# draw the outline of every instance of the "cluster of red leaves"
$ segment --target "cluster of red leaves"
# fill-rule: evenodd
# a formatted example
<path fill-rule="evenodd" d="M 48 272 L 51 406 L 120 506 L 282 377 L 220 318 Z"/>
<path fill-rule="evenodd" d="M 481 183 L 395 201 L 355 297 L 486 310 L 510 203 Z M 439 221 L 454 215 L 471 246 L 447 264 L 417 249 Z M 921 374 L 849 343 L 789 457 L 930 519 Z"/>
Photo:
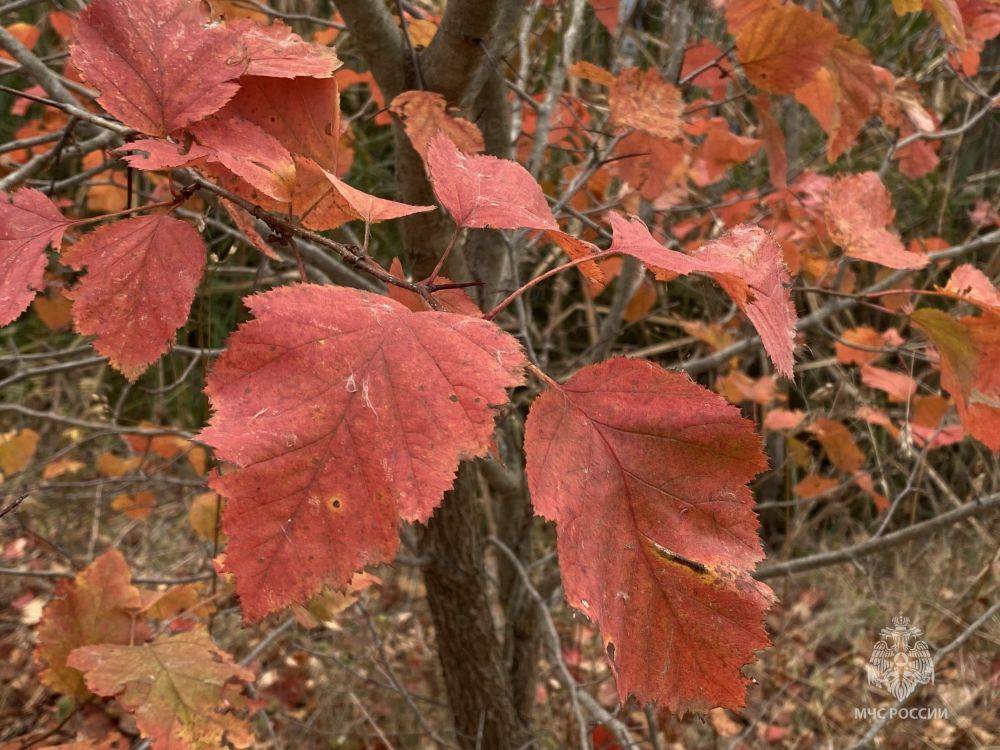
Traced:
<path fill-rule="evenodd" d="M 200 438 L 232 465 L 210 481 L 227 502 L 222 524 L 229 541 L 221 567 L 232 574 L 248 622 L 334 588 L 348 589 L 360 569 L 394 558 L 400 521 L 426 522 L 452 484 L 459 462 L 489 452 L 495 412 L 523 380 L 526 361 L 519 344 L 455 288 L 424 297 L 394 287 L 388 296 L 303 283 L 247 298 L 253 318 L 231 335 L 206 384 L 215 414 Z M 552 383 L 530 408 L 524 444 L 535 511 L 556 523 L 562 574 L 569 602 L 599 625 L 622 695 L 660 701 L 674 711 L 741 705 L 746 680 L 740 670 L 767 641 L 761 620 L 774 595 L 750 575 L 762 552 L 748 484 L 767 464 L 751 424 L 719 396 L 654 364 L 617 359 L 581 369 L 562 385 Z M 928 257 L 904 248 L 894 229 L 890 195 L 875 172 L 830 179 L 809 172 L 788 184 L 783 140 L 764 94 L 756 98 L 761 138 L 732 133 L 724 120 L 686 112 L 680 89 L 657 72 L 626 69 L 616 76 L 591 64 L 577 64 L 572 73 L 606 88 L 610 122 L 623 130 L 614 174 L 657 206 L 670 205 L 681 183 L 710 184 L 764 147 L 776 191 L 765 228 L 738 220 L 720 237 L 707 231 L 712 217 L 695 220 L 685 253 L 667 246 L 639 219 L 610 211 L 611 247 L 606 251 L 561 229 L 537 181 L 517 162 L 481 155 L 482 135 L 435 93 L 404 91 L 389 104 L 424 163 L 438 201 L 459 227 L 537 231 L 566 251 L 594 291 L 608 285 L 610 255 L 635 257 L 660 281 L 694 273 L 714 280 L 753 324 L 778 373 L 791 378 L 796 317 L 790 294 L 791 270 L 822 276 L 834 263 L 800 248 L 836 244 L 847 256 L 897 269 L 921 269 Z M 245 19 L 210 24 L 198 0 L 95 0 L 78 18 L 71 58 L 108 113 L 144 136 L 121 149 L 132 166 L 146 171 L 193 167 L 242 199 L 322 232 L 356 219 L 370 224 L 433 209 L 370 196 L 344 182 L 336 57 L 329 48 L 304 41 L 281 24 L 261 25 Z M 148 641 L 142 613 L 150 611 L 119 558 L 104 556 L 52 605 L 38 640 L 50 687 L 115 697 L 155 742 L 182 730 L 193 747 L 227 736 L 235 745 L 248 740 L 239 721 L 206 707 L 242 704 L 229 683 L 249 678 L 196 627 Z M 165 212 L 113 222 L 79 239 L 62 257 L 68 266 L 88 273 L 72 292 L 74 325 L 127 377 L 135 379 L 166 350 L 186 319 L 204 268 L 206 249 L 195 228 Z M 725 14 L 746 77 L 766 94 L 792 94 L 810 110 L 827 134 L 831 162 L 853 143 L 866 120 L 877 113 L 902 132 L 934 123 L 907 85 L 871 64 L 868 53 L 818 12 L 772 0 L 733 0 Z M 996 361 L 1000 299 L 986 277 L 963 267 L 943 291 L 983 311 L 957 320 L 931 308 L 911 315 L 940 352 L 942 379 L 968 432 L 997 450 L 1000 382 L 988 363 Z M 72 221 L 39 191 L 21 190 L 0 203 L 0 324 L 16 319 L 42 285 L 47 245 L 58 248 Z M 774 410 L 771 428 L 812 433 L 835 465 L 865 486 L 860 453 L 838 421 Z M 703 42 L 689 50 L 684 66 L 698 87 L 723 95 L 730 68 L 717 47 Z M 913 396 L 913 384 L 851 353 L 866 383 L 902 400 Z M 158 692 L 158 671 L 194 675 L 179 699 Z M 227 201 L 226 209 L 263 252 L 273 254 L 242 207 Z M 727 386 L 754 400 L 768 385 L 732 379 Z M 116 614 L 92 624 L 98 605 Z"/>

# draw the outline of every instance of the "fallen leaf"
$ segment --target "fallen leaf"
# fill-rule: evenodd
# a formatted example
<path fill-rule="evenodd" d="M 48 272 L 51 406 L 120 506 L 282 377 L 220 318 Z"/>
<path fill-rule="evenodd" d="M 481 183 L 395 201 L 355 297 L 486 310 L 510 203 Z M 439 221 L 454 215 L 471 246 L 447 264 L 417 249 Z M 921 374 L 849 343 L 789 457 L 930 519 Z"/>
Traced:
<path fill-rule="evenodd" d="M 104 553 L 76 575 L 72 581 L 61 581 L 57 586 L 55 598 L 47 605 L 37 632 L 35 659 L 44 668 L 40 674 L 41 682 L 57 692 L 81 698 L 87 695 L 83 677 L 77 669 L 67 664 L 67 657 L 75 648 L 93 644 L 128 644 L 133 635 L 141 639 L 145 631 L 141 624 L 136 627 L 135 616 L 141 605 L 140 592 L 130 584 L 131 574 L 124 557 L 115 549 Z"/>
<path fill-rule="evenodd" d="M 225 709 L 245 705 L 245 700 L 240 694 L 241 682 L 253 681 L 253 673 L 233 662 L 231 656 L 217 647 L 202 626 L 176 635 L 164 635 L 147 644 L 134 646 L 105 644 L 83 646 L 70 653 L 67 663 L 85 674 L 87 687 L 98 695 L 115 698 L 126 711 L 134 715 L 139 729 L 144 736 L 150 739 L 154 748 L 175 748 L 179 750 L 222 747 L 225 740 L 238 748 L 250 747 L 254 735 L 245 721 Z"/>

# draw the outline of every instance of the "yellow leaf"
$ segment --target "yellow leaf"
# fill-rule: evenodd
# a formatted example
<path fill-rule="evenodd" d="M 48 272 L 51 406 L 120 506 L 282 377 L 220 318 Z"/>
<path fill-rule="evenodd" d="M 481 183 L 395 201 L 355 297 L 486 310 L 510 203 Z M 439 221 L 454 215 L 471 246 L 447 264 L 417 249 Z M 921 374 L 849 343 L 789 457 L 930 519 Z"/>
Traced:
<path fill-rule="evenodd" d="M 30 429 L 12 432 L 0 437 L 0 469 L 6 476 L 20 471 L 28 466 L 36 453 L 39 440 L 38 433 Z"/>

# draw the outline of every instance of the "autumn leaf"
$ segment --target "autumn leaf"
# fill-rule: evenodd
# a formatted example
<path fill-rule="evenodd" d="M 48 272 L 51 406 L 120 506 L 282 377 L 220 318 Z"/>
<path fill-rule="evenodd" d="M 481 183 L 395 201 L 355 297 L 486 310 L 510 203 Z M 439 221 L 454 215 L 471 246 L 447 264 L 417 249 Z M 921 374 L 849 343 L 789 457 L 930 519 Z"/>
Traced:
<path fill-rule="evenodd" d="M 44 249 L 49 245 L 58 250 L 64 232 L 71 222 L 64 218 L 59 210 L 45 194 L 37 190 L 25 188 L 11 194 L 0 192 L 0 327 L 11 323 L 27 308 L 38 291 L 44 289 L 43 278 L 47 260 Z"/>
<path fill-rule="evenodd" d="M 918 391 L 918 384 L 913 378 L 904 373 L 890 370 L 872 365 L 867 365 L 861 368 L 861 378 L 863 383 L 869 387 L 884 391 L 892 402 L 908 403 Z"/>
<path fill-rule="evenodd" d="M 52 331 L 58 331 L 69 327 L 72 319 L 72 303 L 60 290 L 53 290 L 50 294 L 36 296 L 31 303 L 31 307 L 36 316 Z"/>
<path fill-rule="evenodd" d="M 236 93 L 238 87 L 234 80 L 245 72 L 247 62 L 235 34 L 221 25 L 212 25 L 199 0 L 93 0 L 80 14 L 75 25 L 75 41 L 70 48 L 73 63 L 83 76 L 101 92 L 98 100 L 105 109 L 128 126 L 147 134 L 161 137 L 217 111 Z"/>
<path fill-rule="evenodd" d="M 612 212 L 608 217 L 613 229 L 612 250 L 636 257 L 649 267 L 657 278 L 669 280 L 676 274 L 700 273 L 712 277 L 741 308 L 757 329 L 765 349 L 781 374 L 792 378 L 794 336 L 796 317 L 790 294 L 790 279 L 780 246 L 760 227 L 740 226 L 688 255 L 664 247 L 653 238 L 642 221 L 634 217 L 628 220 Z"/>
<path fill-rule="evenodd" d="M 0 472 L 7 477 L 28 467 L 36 453 L 40 437 L 36 431 L 29 428 L 10 432 L 0 436 Z"/>
<path fill-rule="evenodd" d="M 112 508 L 122 513 L 131 520 L 141 521 L 149 517 L 157 505 L 155 495 L 149 491 L 142 491 L 134 494 L 120 493 L 114 497 L 111 504 Z"/>
<path fill-rule="evenodd" d="M 251 76 L 240 78 L 240 90 L 219 115 L 221 117 L 237 116 L 256 125 L 279 142 L 291 154 L 308 158 L 330 171 L 338 173 L 338 147 L 341 131 L 338 87 L 335 79 L 320 79 L 301 77 L 288 80 Z"/>
<path fill-rule="evenodd" d="M 130 166 L 138 169 L 154 171 L 166 170 L 197 163 L 213 155 L 212 150 L 194 142 L 185 144 L 163 139 L 140 139 L 124 144 L 115 151 L 124 154 L 124 159 Z"/>
<path fill-rule="evenodd" d="M 739 135 L 732 132 L 726 122 L 720 118 L 713 121 L 704 140 L 696 152 L 698 161 L 695 167 L 695 177 L 699 185 L 707 185 L 718 181 L 728 169 L 744 162 L 756 153 L 764 144 L 763 140 Z"/>
<path fill-rule="evenodd" d="M 894 219 L 891 196 L 876 172 L 863 172 L 838 177 L 830 183 L 824 198 L 824 209 L 827 228 L 833 241 L 842 247 L 848 256 L 898 269 L 917 269 L 926 266 L 928 262 L 926 255 L 907 251 L 896 233 L 890 229 Z"/>
<path fill-rule="evenodd" d="M 330 229 L 330 215 L 347 220 L 357 219 L 370 223 L 376 223 L 414 214 L 434 210 L 435 206 L 423 206 L 406 204 L 374 196 L 352 187 L 333 174 L 307 159 L 297 158 L 296 162 L 297 168 L 304 173 L 301 181 L 308 180 L 309 188 L 304 194 L 298 185 L 292 203 L 292 211 L 300 216 L 306 226 L 318 229 Z M 314 215 L 321 216 L 325 219 L 318 224 Z"/>
<path fill-rule="evenodd" d="M 774 599 L 769 589 L 750 578 L 752 566 L 763 557 L 751 494 L 745 484 L 768 465 L 751 424 L 720 398 L 681 375 L 640 360 L 616 359 L 580 370 L 564 386 L 547 391 L 534 401 L 526 425 L 527 476 L 535 511 L 556 523 L 558 553 L 567 600 L 600 627 L 622 700 L 633 693 L 642 703 L 654 699 L 673 712 L 743 706 L 747 679 L 740 671 L 768 641 L 761 618 Z"/>
<path fill-rule="evenodd" d="M 192 125 L 190 131 L 201 146 L 208 150 L 207 160 L 220 163 L 236 175 L 271 198 L 284 202 L 290 201 L 295 179 L 295 164 L 291 155 L 277 139 L 255 124 L 236 115 L 229 114 L 225 116 L 212 116 Z"/>
<path fill-rule="evenodd" d="M 246 76 L 286 78 L 306 77 L 319 78 L 330 78 L 343 63 L 338 59 L 334 48 L 305 41 L 282 22 L 275 21 L 267 25 L 260 24 L 248 19 L 241 19 L 228 23 L 227 27 L 237 33 L 247 61 Z"/>
<path fill-rule="evenodd" d="M 225 504 L 215 492 L 207 492 L 196 495 L 191 502 L 188 513 L 188 522 L 196 534 L 205 541 L 212 543 L 225 541 L 225 535 L 217 531 L 217 519 L 220 508 Z"/>
<path fill-rule="evenodd" d="M 843 364 L 867 365 L 882 356 L 882 350 L 886 344 L 882 334 L 867 326 L 862 326 L 843 331 L 840 336 L 840 340 L 836 341 L 834 345 L 837 361 Z"/>
<path fill-rule="evenodd" d="M 462 315 L 480 317 L 483 313 L 465 290 L 460 288 L 451 288 L 432 291 L 430 296 L 439 303 L 444 311 Z M 390 283 L 387 290 L 388 296 L 414 312 L 428 311 L 432 309 L 427 300 L 416 293 Z M 398 258 L 394 258 L 390 267 L 390 273 L 399 278 L 406 278 L 401 263 Z M 452 283 L 447 277 L 437 276 L 435 283 L 441 285 Z"/>
<path fill-rule="evenodd" d="M 830 54 L 838 35 L 836 26 L 821 15 L 794 4 L 770 7 L 766 11 L 753 13 L 735 34 L 737 57 L 749 80 L 759 88 L 772 93 L 783 94 L 791 93 L 808 82 Z"/>
<path fill-rule="evenodd" d="M 490 156 L 465 154 L 444 134 L 439 132 L 431 138 L 427 153 L 426 166 L 436 197 L 460 227 L 510 229 L 527 228 L 545 230 L 559 230 L 539 185 L 526 169 L 515 162 Z"/>
<path fill-rule="evenodd" d="M 547 231 L 546 236 L 558 246 L 573 260 L 580 260 L 600 251 L 594 244 L 560 231 Z M 597 262 L 593 261 L 586 261 L 575 266 L 583 276 L 586 282 L 591 295 L 595 296 L 607 286 L 610 280 Z"/>
<path fill-rule="evenodd" d="M 72 581 L 63 581 L 58 584 L 55 597 L 46 607 L 37 632 L 35 659 L 44 668 L 40 676 L 43 683 L 57 692 L 83 698 L 87 693 L 82 676 L 77 669 L 67 664 L 67 657 L 75 648 L 95 644 L 128 644 L 133 636 L 142 639 L 146 630 L 140 625 L 136 625 L 134 616 L 141 606 L 140 592 L 130 584 L 131 574 L 124 558 L 116 549 L 104 553 L 76 575 Z"/>
<path fill-rule="evenodd" d="M 764 149 L 768 159 L 769 173 L 772 186 L 780 191 L 787 189 L 788 160 L 785 135 L 773 110 L 774 102 L 766 95 L 759 95 L 753 99 L 760 127 L 760 134 Z"/>
<path fill-rule="evenodd" d="M 244 234 L 252 245 L 267 257 L 280 262 L 281 257 L 273 247 L 257 232 L 254 222 L 254 217 L 242 208 L 229 200 L 220 197 L 219 202 L 233 221 L 237 229 Z"/>
<path fill-rule="evenodd" d="M 115 698 L 124 709 L 135 716 L 137 726 L 144 736 L 150 739 L 154 749 L 205 749 L 222 747 L 224 740 L 239 748 L 250 747 L 253 737 L 247 722 L 224 709 L 244 707 L 246 700 L 240 693 L 240 682 L 255 679 L 252 672 L 234 663 L 231 657 L 215 645 L 203 626 L 184 633 L 160 636 L 148 644 L 131 646 L 104 643 L 77 648 L 69 655 L 68 664 L 84 673 L 87 687 L 98 695 Z"/>
<path fill-rule="evenodd" d="M 676 87 L 664 80 L 661 74 L 655 69 L 628 68 L 619 74 L 610 89 L 608 101 L 611 119 L 615 125 L 637 129 L 658 137 L 671 139 L 680 136 L 681 114 L 683 102 L 680 92 Z"/>
<path fill-rule="evenodd" d="M 1000 451 L 1000 373 L 995 366 L 1000 356 L 1000 315 L 987 313 L 980 317 L 957 317 L 932 308 L 923 308 L 911 314 L 911 321 L 932 340 L 941 357 L 941 386 L 951 394 L 956 405 L 961 422 L 971 435 L 995 452 Z"/>
<path fill-rule="evenodd" d="M 399 118 L 412 145 L 422 159 L 426 160 L 429 143 L 435 134 L 440 131 L 464 153 L 479 153 L 485 149 L 482 134 L 477 126 L 466 119 L 452 115 L 447 112 L 447 102 L 443 96 L 435 92 L 423 91 L 407 91 L 395 96 L 390 105 L 390 111 Z"/>
<path fill-rule="evenodd" d="M 963 264 L 954 270 L 943 290 L 956 298 L 970 303 L 984 310 L 1000 314 L 1000 292 L 983 272 L 971 264 Z"/>
<path fill-rule="evenodd" d="M 795 98 L 807 108 L 829 137 L 827 145 L 827 161 L 832 164 L 853 145 L 866 122 L 879 110 L 880 86 L 867 49 L 855 40 L 839 35 L 824 64 L 816 71 L 811 80 L 795 91 Z"/>
<path fill-rule="evenodd" d="M 250 297 L 246 302 L 256 317 L 234 333 L 207 380 L 206 389 L 216 413 L 201 438 L 215 448 L 218 457 L 242 468 L 211 480 L 212 487 L 228 499 L 222 528 L 230 538 L 224 568 L 235 574 L 245 618 L 252 621 L 293 602 L 302 602 L 325 585 L 340 589 L 364 566 L 391 559 L 397 547 L 397 519 L 426 521 L 452 482 L 460 459 L 484 455 L 490 446 L 495 406 L 507 400 L 505 389 L 521 383 L 522 352 L 515 340 L 485 320 L 442 312 L 413 312 L 389 298 L 347 288 L 298 285 Z"/>
<path fill-rule="evenodd" d="M 831 463 L 842 471 L 852 474 L 862 468 L 865 462 L 865 457 L 858 447 L 850 431 L 843 423 L 837 420 L 826 418 L 821 418 L 814 421 L 808 428 L 809 432 L 813 433 L 819 441 Z"/>
<path fill-rule="evenodd" d="M 800 426 L 806 417 L 806 412 L 799 410 L 773 409 L 766 414 L 763 424 L 765 430 L 794 430 Z"/>
<path fill-rule="evenodd" d="M 170 347 L 177 330 L 185 323 L 205 264 L 206 248 L 197 231 L 190 224 L 161 213 L 127 219 L 108 224 L 87 235 L 63 254 L 63 260 L 74 269 L 87 268 L 88 274 L 68 295 L 74 301 L 73 316 L 77 331 L 84 335 L 96 335 L 94 349 L 108 356 L 111 364 L 129 379 L 134 380 Z"/>

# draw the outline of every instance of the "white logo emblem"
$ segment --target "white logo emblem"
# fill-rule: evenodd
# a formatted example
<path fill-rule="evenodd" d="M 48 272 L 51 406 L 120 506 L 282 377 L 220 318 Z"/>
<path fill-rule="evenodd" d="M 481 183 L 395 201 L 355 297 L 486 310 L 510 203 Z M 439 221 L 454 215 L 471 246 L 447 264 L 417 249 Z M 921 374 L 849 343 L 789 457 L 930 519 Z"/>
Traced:
<path fill-rule="evenodd" d="M 882 687 L 892 694 L 899 702 L 904 700 L 920 685 L 934 682 L 934 667 L 926 641 L 917 640 L 910 646 L 910 640 L 918 638 L 922 633 L 920 628 L 910 626 L 910 619 L 900 614 L 893 619 L 893 626 L 881 629 L 880 634 L 883 639 L 876 643 L 867 667 L 869 685 Z"/>

